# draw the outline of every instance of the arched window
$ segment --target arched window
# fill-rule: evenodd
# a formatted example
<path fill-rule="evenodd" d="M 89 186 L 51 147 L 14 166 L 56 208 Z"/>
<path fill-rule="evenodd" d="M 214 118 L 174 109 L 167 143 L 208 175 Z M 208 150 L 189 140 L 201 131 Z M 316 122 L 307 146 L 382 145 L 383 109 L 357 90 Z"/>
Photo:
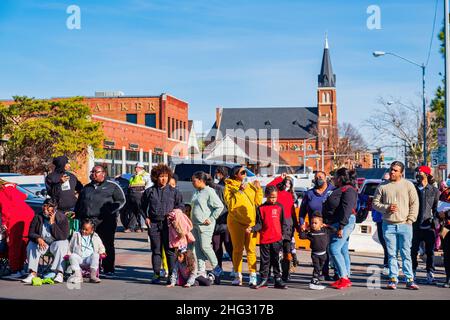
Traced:
<path fill-rule="evenodd" d="M 326 103 L 326 95 L 323 91 L 322 96 L 322 103 Z"/>
<path fill-rule="evenodd" d="M 312 146 L 310 145 L 308 145 L 307 148 L 307 150 L 312 150 Z"/>
<path fill-rule="evenodd" d="M 330 95 L 330 94 L 328 91 L 326 94 L 326 102 L 329 103 L 331 102 Z"/>

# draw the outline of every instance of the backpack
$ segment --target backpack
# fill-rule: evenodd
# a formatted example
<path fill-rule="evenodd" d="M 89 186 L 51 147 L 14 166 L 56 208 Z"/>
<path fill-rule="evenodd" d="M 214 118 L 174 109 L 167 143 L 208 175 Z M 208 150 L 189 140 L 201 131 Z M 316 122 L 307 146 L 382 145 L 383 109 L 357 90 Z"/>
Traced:
<path fill-rule="evenodd" d="M 352 208 L 352 212 L 355 216 L 356 220 L 356 223 L 361 223 L 365 221 L 367 219 L 369 211 L 368 208 L 361 207 L 359 204 L 359 200 L 357 203 L 357 207 L 356 208 Z M 351 186 L 348 185 L 341 188 L 342 192 L 346 192 L 349 188 L 353 188 L 356 192 L 357 190 L 357 189 Z"/>

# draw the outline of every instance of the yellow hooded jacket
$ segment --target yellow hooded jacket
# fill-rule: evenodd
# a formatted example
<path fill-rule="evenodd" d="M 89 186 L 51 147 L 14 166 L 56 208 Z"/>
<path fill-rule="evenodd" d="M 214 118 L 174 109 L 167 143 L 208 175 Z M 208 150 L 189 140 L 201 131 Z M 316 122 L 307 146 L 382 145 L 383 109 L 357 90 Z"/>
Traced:
<path fill-rule="evenodd" d="M 262 205 L 263 196 L 263 192 L 262 188 L 256 188 L 252 183 L 248 183 L 246 187 L 243 191 L 239 190 L 241 182 L 233 179 L 226 179 L 224 191 L 224 199 L 228 209 L 228 218 L 242 225 L 251 227 L 255 225 L 256 215 L 256 207 Z"/>

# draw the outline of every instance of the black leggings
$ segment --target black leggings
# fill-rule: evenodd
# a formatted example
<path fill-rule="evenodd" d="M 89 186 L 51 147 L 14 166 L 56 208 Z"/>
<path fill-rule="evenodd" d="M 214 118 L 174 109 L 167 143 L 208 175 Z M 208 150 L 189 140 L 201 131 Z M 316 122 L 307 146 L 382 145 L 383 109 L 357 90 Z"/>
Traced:
<path fill-rule="evenodd" d="M 155 277 L 159 276 L 161 268 L 162 250 L 164 248 L 166 255 L 168 265 L 169 277 L 171 276 L 175 263 L 176 257 L 175 253 L 175 249 L 169 247 L 169 233 L 168 226 L 166 218 L 165 220 L 160 222 L 154 223 L 152 222 L 148 231 L 150 238 L 151 243 L 152 259 L 152 265 Z"/>
<path fill-rule="evenodd" d="M 383 249 L 384 255 L 384 262 L 383 260 L 384 267 L 389 267 L 388 258 L 387 248 L 385 240 L 383 234 L 382 225 L 384 224 L 381 222 L 377 222 L 377 232 L 378 238 Z"/>
<path fill-rule="evenodd" d="M 219 267 L 222 267 L 223 255 L 223 244 L 225 247 L 226 251 L 230 257 L 231 258 L 232 257 L 233 249 L 230 235 L 228 230 L 225 231 L 225 232 L 214 234 L 212 238 L 213 248 L 217 258 Z"/>

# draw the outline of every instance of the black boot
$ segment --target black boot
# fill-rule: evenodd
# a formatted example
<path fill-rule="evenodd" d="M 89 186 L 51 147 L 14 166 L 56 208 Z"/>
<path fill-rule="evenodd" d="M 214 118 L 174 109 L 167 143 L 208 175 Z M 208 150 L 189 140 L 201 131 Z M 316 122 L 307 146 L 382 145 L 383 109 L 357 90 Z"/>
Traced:
<path fill-rule="evenodd" d="M 298 267 L 300 264 L 299 260 L 297 259 L 297 255 L 296 253 L 292 253 L 293 263 L 294 267 Z"/>
<path fill-rule="evenodd" d="M 284 260 L 284 258 L 281 262 L 282 272 L 282 280 L 286 282 L 290 279 L 290 261 L 288 260 Z"/>
<path fill-rule="evenodd" d="M 282 279 L 278 278 L 275 278 L 275 283 L 274 288 L 279 289 L 287 289 L 288 287 L 283 283 Z"/>
<path fill-rule="evenodd" d="M 268 285 L 268 278 L 262 278 L 259 284 L 255 286 L 251 287 L 255 289 L 266 288 Z"/>

